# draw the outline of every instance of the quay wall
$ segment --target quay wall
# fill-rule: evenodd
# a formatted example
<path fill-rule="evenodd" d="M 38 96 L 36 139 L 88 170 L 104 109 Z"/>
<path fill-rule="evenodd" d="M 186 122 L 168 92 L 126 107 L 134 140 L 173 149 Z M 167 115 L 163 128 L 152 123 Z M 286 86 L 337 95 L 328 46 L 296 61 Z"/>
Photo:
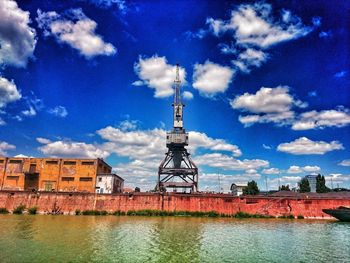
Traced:
<path fill-rule="evenodd" d="M 321 209 L 330 208 L 335 208 L 339 206 L 346 206 L 350 207 L 350 195 L 343 197 L 333 197 L 311 196 L 304 195 L 303 197 L 283 196 L 244 196 L 238 197 L 227 194 L 191 194 L 169 193 L 162 194 L 158 193 L 101 194 L 83 193 L 41 192 L 15 191 L 0 191 L 0 208 L 5 208 L 10 211 L 21 205 L 25 205 L 26 208 L 37 207 L 39 213 L 48 214 L 57 212 L 67 214 L 74 214 L 77 209 L 82 211 L 87 210 L 104 210 L 111 212 L 118 210 L 126 212 L 132 210 L 142 210 L 146 209 L 170 211 L 200 211 L 204 212 L 215 211 L 222 214 L 233 215 L 240 211 L 252 214 L 262 214 L 276 216 L 289 215 L 291 214 L 295 216 L 302 215 L 306 218 L 330 218 L 327 214 L 323 213 Z"/>

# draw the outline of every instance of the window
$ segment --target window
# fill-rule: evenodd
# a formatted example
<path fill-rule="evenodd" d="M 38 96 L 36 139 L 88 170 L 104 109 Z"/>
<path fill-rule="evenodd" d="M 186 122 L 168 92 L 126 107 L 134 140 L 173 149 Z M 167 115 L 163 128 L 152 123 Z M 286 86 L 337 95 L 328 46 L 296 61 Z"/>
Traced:
<path fill-rule="evenodd" d="M 94 162 L 92 161 L 84 161 L 80 164 L 85 165 L 94 165 Z"/>
<path fill-rule="evenodd" d="M 0 163 L 4 163 L 4 160 L 0 160 Z"/>
<path fill-rule="evenodd" d="M 64 165 L 76 165 L 76 162 L 74 161 L 64 161 Z"/>
<path fill-rule="evenodd" d="M 13 163 L 18 164 L 22 163 L 22 160 L 10 160 L 9 163 Z"/>
<path fill-rule="evenodd" d="M 80 177 L 80 179 L 78 180 L 83 181 L 92 181 L 92 177 Z"/>
<path fill-rule="evenodd" d="M 62 181 L 74 181 L 74 177 L 62 177 Z"/>
<path fill-rule="evenodd" d="M 10 180 L 18 180 L 19 178 L 19 176 L 7 176 L 7 179 Z"/>
<path fill-rule="evenodd" d="M 102 177 L 99 177 L 98 180 L 100 182 L 102 182 Z"/>
<path fill-rule="evenodd" d="M 48 161 L 46 161 L 46 165 L 47 164 L 51 165 L 58 164 L 58 161 L 52 160 Z"/>

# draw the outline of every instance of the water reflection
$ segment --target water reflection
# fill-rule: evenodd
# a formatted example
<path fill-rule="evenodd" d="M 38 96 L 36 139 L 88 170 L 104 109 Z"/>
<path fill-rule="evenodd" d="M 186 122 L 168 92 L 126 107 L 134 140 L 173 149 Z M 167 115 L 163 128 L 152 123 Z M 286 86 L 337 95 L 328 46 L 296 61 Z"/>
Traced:
<path fill-rule="evenodd" d="M 0 215 L 0 262 L 211 262 L 345 262 L 349 259 L 350 251 L 350 224 L 324 221 L 292 220 L 264 220 L 260 219 L 254 220 L 221 219 L 203 218 L 156 217 L 74 216 L 58 216 Z"/>

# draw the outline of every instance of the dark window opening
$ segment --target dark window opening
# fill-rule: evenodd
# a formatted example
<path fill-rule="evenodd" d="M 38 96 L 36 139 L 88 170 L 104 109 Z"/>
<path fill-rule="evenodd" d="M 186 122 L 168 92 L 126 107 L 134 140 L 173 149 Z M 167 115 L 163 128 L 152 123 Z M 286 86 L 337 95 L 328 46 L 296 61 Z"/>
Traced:
<path fill-rule="evenodd" d="M 62 177 L 62 181 L 74 181 L 74 177 Z"/>
<path fill-rule="evenodd" d="M 85 165 L 94 165 L 94 162 L 92 161 L 84 161 L 80 164 Z"/>
<path fill-rule="evenodd" d="M 74 161 L 64 161 L 64 165 L 76 165 L 76 162 Z"/>
<path fill-rule="evenodd" d="M 102 182 L 102 178 L 101 177 L 97 179 L 99 180 L 97 181 Z"/>
<path fill-rule="evenodd" d="M 4 163 L 4 160 L 0 160 L 0 163 Z"/>
<path fill-rule="evenodd" d="M 10 160 L 9 163 L 18 163 L 16 164 L 22 163 L 22 160 Z"/>
<path fill-rule="evenodd" d="M 58 161 L 46 161 L 46 164 L 58 164 Z"/>
<path fill-rule="evenodd" d="M 92 177 L 80 177 L 80 179 L 78 180 L 83 181 L 92 181 Z"/>
<path fill-rule="evenodd" d="M 19 176 L 7 176 L 7 179 L 10 180 L 18 180 L 19 178 Z"/>

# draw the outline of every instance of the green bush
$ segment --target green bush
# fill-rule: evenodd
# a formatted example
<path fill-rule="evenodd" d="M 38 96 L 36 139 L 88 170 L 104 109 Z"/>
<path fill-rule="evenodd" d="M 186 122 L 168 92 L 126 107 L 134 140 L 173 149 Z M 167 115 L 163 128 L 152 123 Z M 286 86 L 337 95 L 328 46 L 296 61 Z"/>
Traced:
<path fill-rule="evenodd" d="M 84 211 L 80 214 L 85 215 L 108 215 L 108 212 L 104 210 L 101 211 L 97 210 L 86 210 Z"/>
<path fill-rule="evenodd" d="M 75 211 L 75 215 L 81 215 L 81 210 L 80 209 L 76 209 Z"/>
<path fill-rule="evenodd" d="M 122 211 L 118 210 L 116 210 L 116 211 L 112 213 L 112 215 L 119 216 L 124 216 L 126 213 Z"/>
<path fill-rule="evenodd" d="M 298 214 L 297 219 L 304 219 L 304 216 L 303 215 L 299 215 Z"/>
<path fill-rule="evenodd" d="M 19 205 L 18 207 L 13 210 L 13 214 L 22 214 L 26 206 L 24 205 Z"/>
<path fill-rule="evenodd" d="M 278 218 L 283 219 L 295 219 L 295 216 L 291 214 L 290 215 L 286 215 L 278 216 Z"/>
<path fill-rule="evenodd" d="M 275 217 L 270 215 L 256 214 L 251 214 L 244 212 L 240 212 L 242 211 L 238 212 L 233 216 L 236 218 L 275 218 Z"/>
<path fill-rule="evenodd" d="M 29 214 L 33 215 L 37 214 L 37 207 L 32 207 L 28 209 Z"/>
<path fill-rule="evenodd" d="M 10 212 L 5 208 L 0 208 L 0 214 L 7 214 Z"/>

